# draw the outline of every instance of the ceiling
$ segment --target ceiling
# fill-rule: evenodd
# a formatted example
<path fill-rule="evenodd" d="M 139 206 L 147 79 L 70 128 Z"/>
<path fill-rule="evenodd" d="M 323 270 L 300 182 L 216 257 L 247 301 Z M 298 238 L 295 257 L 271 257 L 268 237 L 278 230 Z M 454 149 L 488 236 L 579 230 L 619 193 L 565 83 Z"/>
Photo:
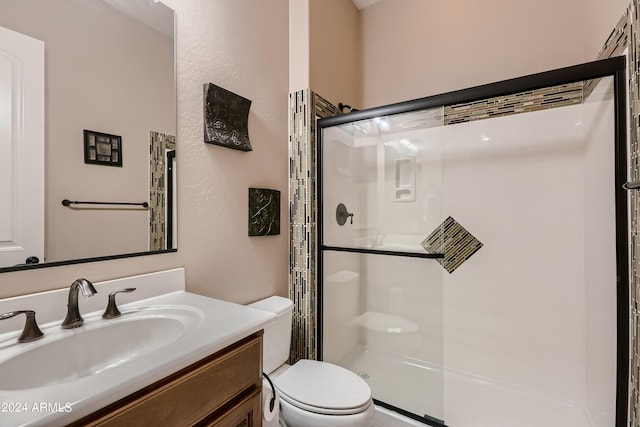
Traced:
<path fill-rule="evenodd" d="M 171 38 L 174 38 L 174 16 L 172 10 L 157 0 L 139 0 L 135 1 L 127 0 L 103 0 L 104 2 L 139 21 L 162 33 Z"/>
<path fill-rule="evenodd" d="M 381 0 L 352 0 L 355 5 L 356 5 L 359 10 L 363 9 Z"/>

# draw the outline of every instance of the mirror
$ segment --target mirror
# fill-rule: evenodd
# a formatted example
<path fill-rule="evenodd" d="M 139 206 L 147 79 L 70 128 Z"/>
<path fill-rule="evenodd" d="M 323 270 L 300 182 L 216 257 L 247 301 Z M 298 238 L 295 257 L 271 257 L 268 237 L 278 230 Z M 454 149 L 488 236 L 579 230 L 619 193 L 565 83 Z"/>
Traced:
<path fill-rule="evenodd" d="M 176 126 L 174 12 L 158 0 L 0 0 L 0 157 L 6 160 L 0 166 L 0 198 L 11 201 L 0 208 L 0 272 L 21 269 L 166 252 L 177 249 L 175 195 L 175 140 Z M 35 250 L 26 246 L 27 237 L 33 237 Z"/>

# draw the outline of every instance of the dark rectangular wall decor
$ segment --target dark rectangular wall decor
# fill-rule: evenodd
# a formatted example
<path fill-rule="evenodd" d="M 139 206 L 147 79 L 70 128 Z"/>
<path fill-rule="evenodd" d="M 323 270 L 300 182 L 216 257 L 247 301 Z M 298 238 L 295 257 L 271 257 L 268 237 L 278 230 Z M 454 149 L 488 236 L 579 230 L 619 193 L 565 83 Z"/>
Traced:
<path fill-rule="evenodd" d="M 276 235 L 280 234 L 280 191 L 276 190 L 253 188 L 249 188 L 249 209 L 248 236 L 257 236 Z"/>
<path fill-rule="evenodd" d="M 252 147 L 249 140 L 248 127 L 248 118 L 250 106 L 252 101 L 225 89 L 207 82 L 204 86 L 204 142 L 244 151 L 252 151 Z"/>
<path fill-rule="evenodd" d="M 84 163 L 89 164 L 96 164 L 101 165 L 122 167 L 122 136 L 115 135 L 83 129 L 84 141 Z"/>

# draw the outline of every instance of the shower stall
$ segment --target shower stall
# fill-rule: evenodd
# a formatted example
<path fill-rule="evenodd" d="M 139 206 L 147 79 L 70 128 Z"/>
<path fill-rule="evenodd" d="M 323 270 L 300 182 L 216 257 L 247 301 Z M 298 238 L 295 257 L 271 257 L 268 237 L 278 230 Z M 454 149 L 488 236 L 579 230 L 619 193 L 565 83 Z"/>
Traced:
<path fill-rule="evenodd" d="M 431 97 L 318 120 L 318 313 L 319 358 L 351 369 L 370 385 L 376 404 L 413 422 L 450 427 L 626 427 L 628 371 L 628 282 L 627 165 L 625 59 L 620 57 Z"/>

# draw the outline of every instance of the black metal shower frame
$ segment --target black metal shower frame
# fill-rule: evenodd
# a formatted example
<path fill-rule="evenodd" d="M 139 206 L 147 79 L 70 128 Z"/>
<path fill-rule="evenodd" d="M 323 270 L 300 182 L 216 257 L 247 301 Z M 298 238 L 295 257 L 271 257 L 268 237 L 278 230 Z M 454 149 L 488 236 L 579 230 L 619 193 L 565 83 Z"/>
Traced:
<path fill-rule="evenodd" d="M 389 252 L 364 249 L 338 248 L 323 245 L 323 228 L 322 129 L 352 122 L 437 107 L 442 107 L 549 87 L 607 77 L 614 77 L 614 112 L 615 190 L 616 243 L 617 305 L 616 321 L 617 325 L 616 388 L 616 418 L 615 427 L 628 427 L 629 374 L 630 352 L 629 347 L 630 279 L 628 197 L 625 187 L 628 175 L 627 124 L 627 97 L 626 56 L 619 56 L 498 82 L 408 101 L 343 114 L 317 120 L 317 181 L 317 285 L 317 358 L 322 361 L 323 307 L 323 252 L 335 250 L 357 253 L 371 253 L 380 255 L 415 256 L 410 253 Z M 374 399 L 375 403 L 432 426 L 445 426 L 440 420 L 423 417 Z"/>

